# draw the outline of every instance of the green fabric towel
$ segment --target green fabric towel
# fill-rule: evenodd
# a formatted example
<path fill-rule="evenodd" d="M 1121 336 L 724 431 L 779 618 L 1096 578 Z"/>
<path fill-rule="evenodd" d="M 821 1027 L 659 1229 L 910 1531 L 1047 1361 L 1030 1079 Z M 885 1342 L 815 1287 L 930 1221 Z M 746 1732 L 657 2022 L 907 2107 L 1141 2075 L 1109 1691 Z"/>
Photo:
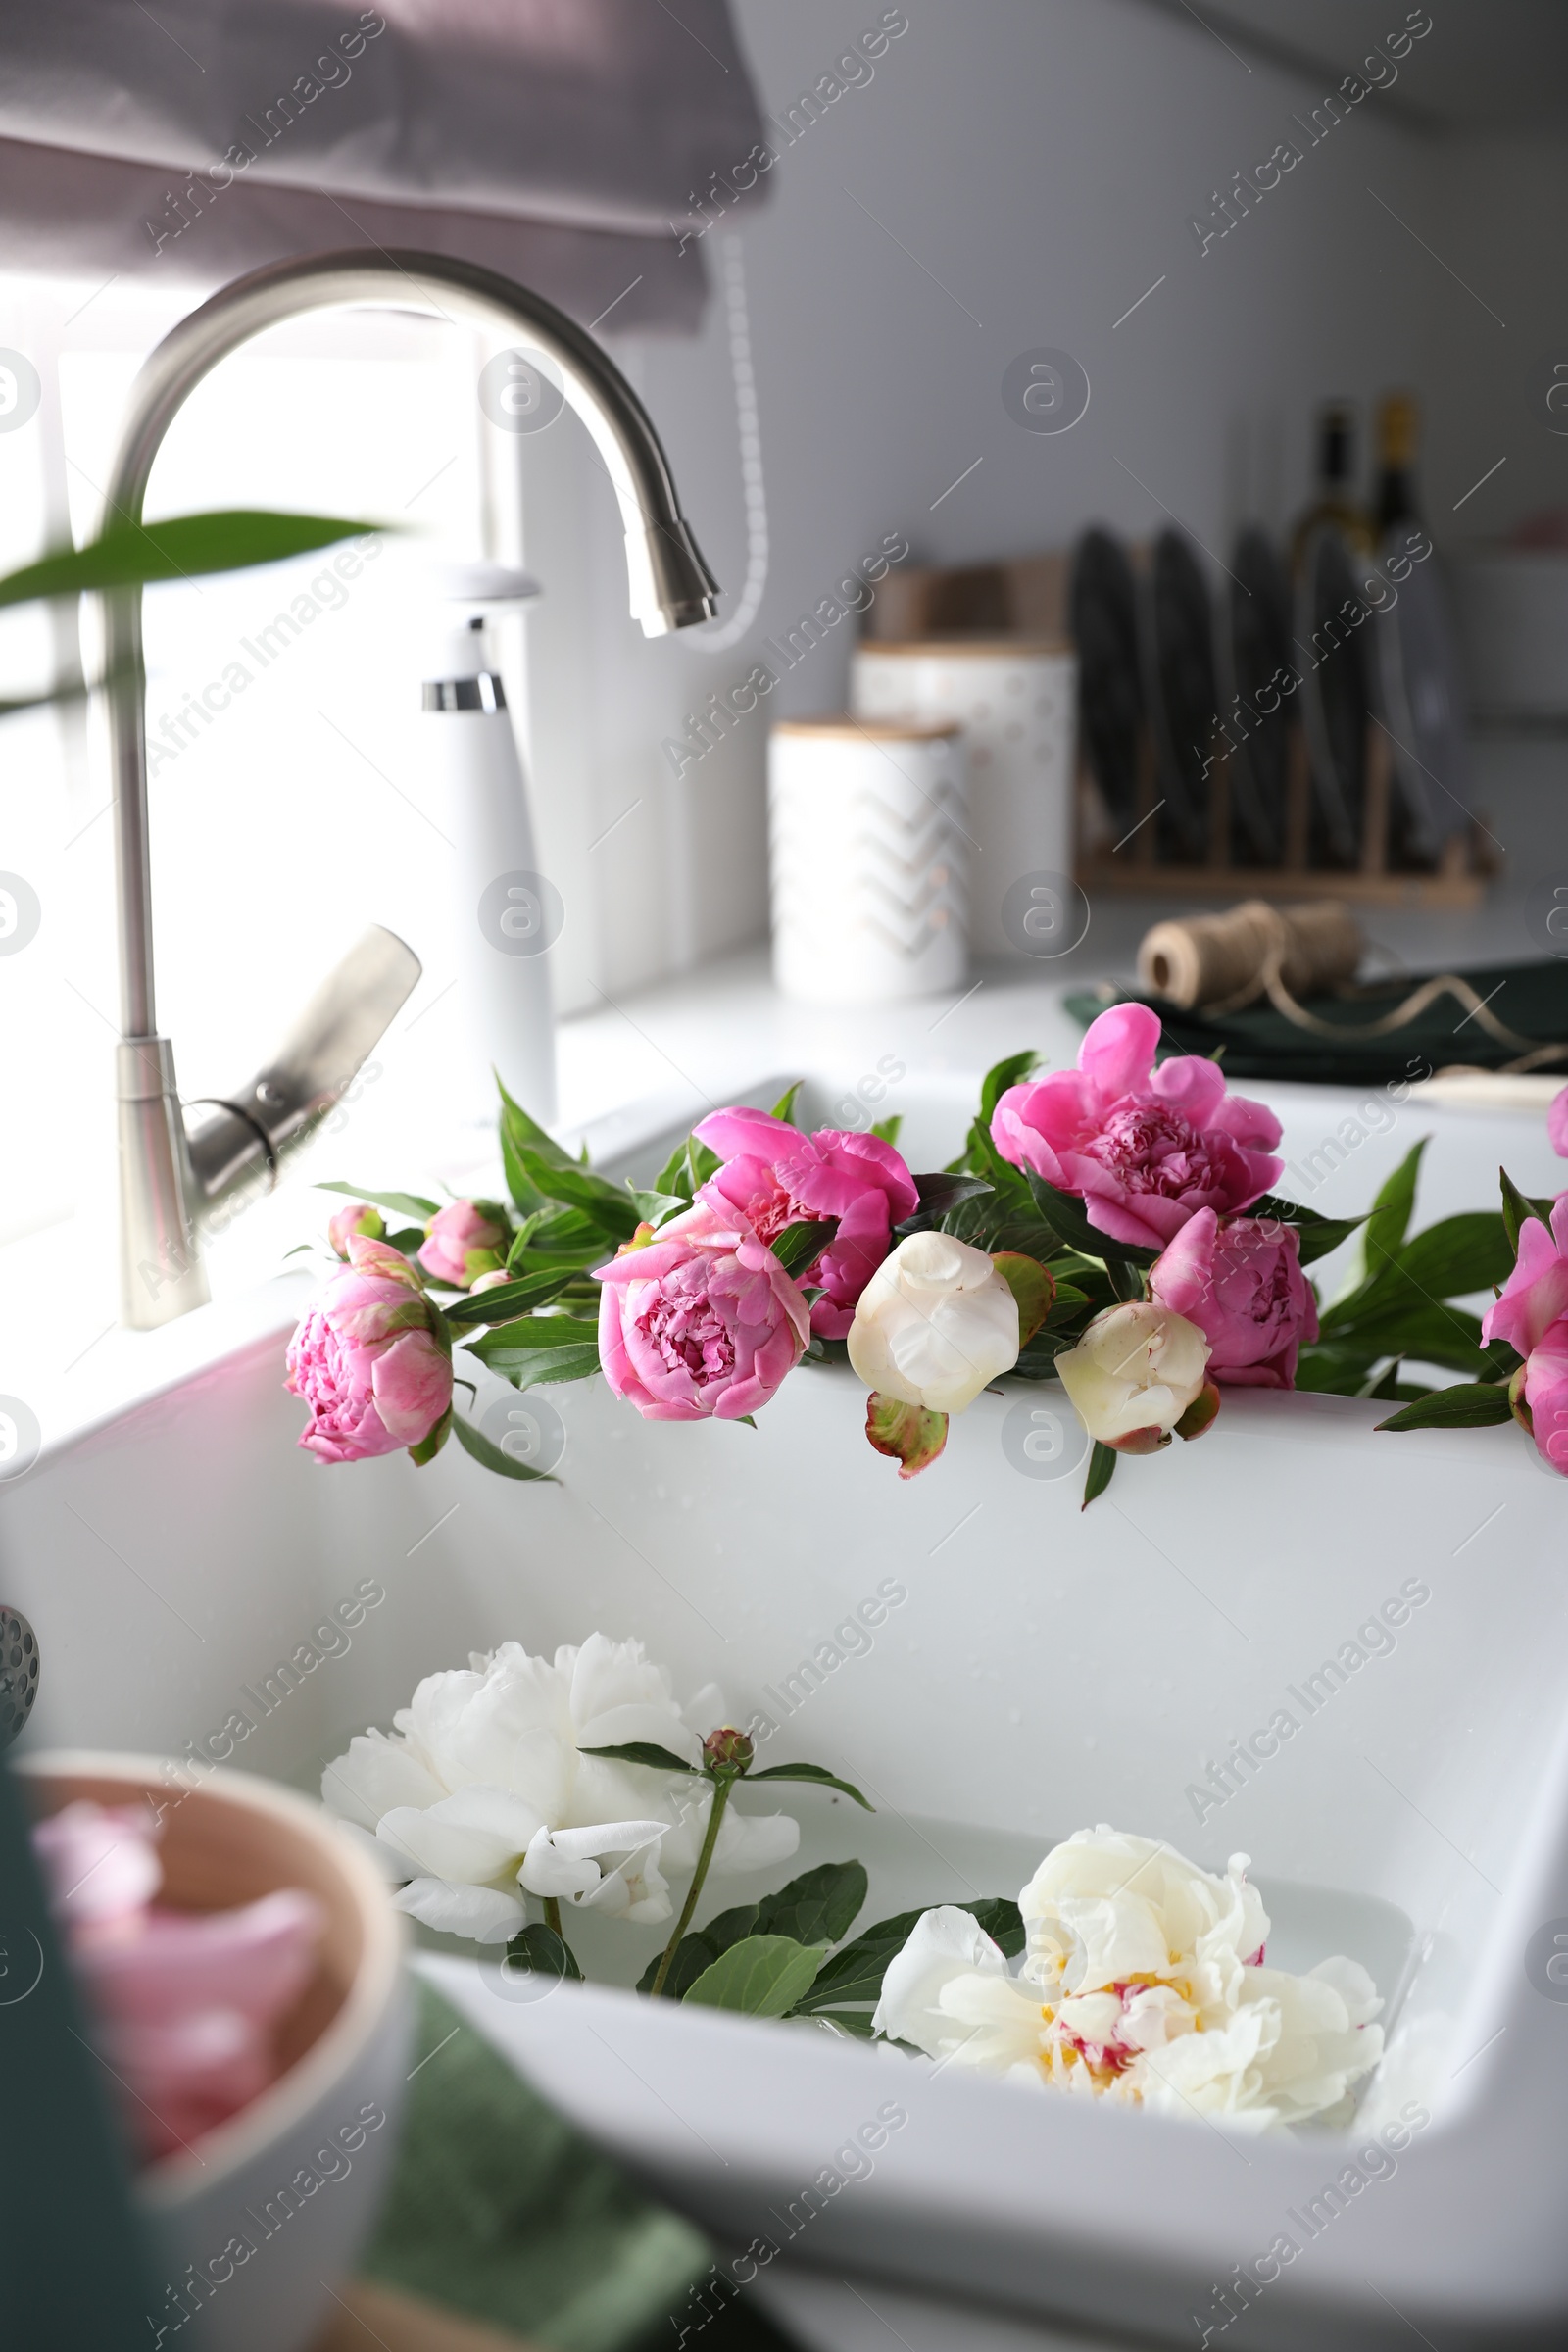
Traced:
<path fill-rule="evenodd" d="M 1358 1040 L 1326 1038 L 1297 1026 L 1265 1001 L 1213 1019 L 1196 1010 L 1180 1010 L 1161 998 L 1109 989 L 1066 994 L 1065 1009 L 1085 1027 L 1112 1003 L 1143 1002 L 1159 1015 L 1163 1029 L 1162 1052 L 1210 1056 L 1223 1047 L 1223 1068 L 1230 1079 L 1275 1079 L 1364 1087 L 1415 1080 L 1455 1064 L 1495 1070 L 1517 1059 L 1525 1049 L 1493 1038 L 1452 994 L 1440 996 L 1412 1021 L 1385 1035 Z M 1568 1080 L 1568 959 L 1545 958 L 1535 962 L 1469 968 L 1461 974 L 1502 1024 L 1534 1045 L 1564 1044 L 1563 1056 L 1535 1065 Z M 1303 1000 L 1304 1009 L 1339 1027 L 1353 1029 L 1375 1021 L 1393 1010 L 1431 975 L 1399 974 L 1352 997 L 1324 996 Z"/>
<path fill-rule="evenodd" d="M 368 2278 L 564 2352 L 630 2352 L 635 2345 L 673 2344 L 692 2309 L 691 2290 L 709 2273 L 715 2251 L 688 2222 L 651 2200 L 524 2082 L 498 2051 L 427 1984 L 416 1977 L 417 2044 L 393 2181 L 360 2271 Z M 726 2304 L 702 2330 L 703 2352 L 786 2347 L 786 2340 L 742 2297 Z"/>

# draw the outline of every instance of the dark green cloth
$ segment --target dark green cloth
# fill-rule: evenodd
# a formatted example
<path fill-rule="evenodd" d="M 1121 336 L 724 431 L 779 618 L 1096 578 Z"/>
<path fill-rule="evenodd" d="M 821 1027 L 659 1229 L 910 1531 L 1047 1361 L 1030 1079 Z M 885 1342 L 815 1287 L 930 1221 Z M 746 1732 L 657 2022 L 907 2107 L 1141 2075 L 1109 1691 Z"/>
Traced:
<path fill-rule="evenodd" d="M 1366 1087 L 1416 1080 L 1452 1065 L 1496 1069 L 1519 1058 L 1524 1049 L 1496 1040 L 1451 993 L 1437 997 L 1415 1019 L 1397 1030 L 1362 1040 L 1326 1038 L 1297 1026 L 1265 1000 L 1217 1018 L 1178 1009 L 1161 998 L 1111 989 L 1068 993 L 1065 1009 L 1085 1027 L 1112 1003 L 1141 1002 L 1160 1015 L 1164 1053 L 1212 1056 L 1221 1049 L 1226 1076 Z M 1535 1045 L 1564 1044 L 1563 1059 L 1536 1065 L 1549 1074 L 1559 1068 L 1568 1084 L 1568 959 L 1545 958 L 1539 961 L 1467 968 L 1461 975 L 1503 1025 Z M 1430 974 L 1405 972 L 1351 997 L 1324 996 L 1303 1000 L 1304 1009 L 1339 1027 L 1353 1029 L 1377 1021 L 1414 992 Z"/>
<path fill-rule="evenodd" d="M 0 1933 L 0 2200 L 6 2249 L 0 2342 L 35 2352 L 141 2352 L 153 2340 L 150 2315 L 171 2318 L 153 2250 L 144 2245 L 134 2211 L 114 2081 L 92 2050 L 71 1972 L 57 1943 L 29 1836 L 27 1809 L 10 1770 L 0 1764 L 0 1886 L 5 1891 Z"/>
<path fill-rule="evenodd" d="M 393 2180 L 361 2271 L 372 2279 L 564 2352 L 633 2352 L 634 2347 L 671 2344 L 693 2313 L 692 2290 L 708 2276 L 716 2252 L 688 2222 L 651 2200 L 526 2084 L 495 2048 L 430 1986 L 415 1977 L 418 2011 L 414 2073 Z M 724 2304 L 701 2330 L 702 2352 L 790 2352 L 785 2340 L 744 2297 Z"/>

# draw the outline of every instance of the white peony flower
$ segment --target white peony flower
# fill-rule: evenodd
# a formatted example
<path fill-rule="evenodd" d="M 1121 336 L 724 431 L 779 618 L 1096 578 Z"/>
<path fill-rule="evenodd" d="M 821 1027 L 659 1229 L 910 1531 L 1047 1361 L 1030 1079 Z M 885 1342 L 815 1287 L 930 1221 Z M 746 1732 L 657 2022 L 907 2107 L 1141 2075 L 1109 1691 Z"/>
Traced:
<path fill-rule="evenodd" d="M 1013 1367 L 1019 1351 L 1019 1314 L 1013 1293 L 987 1253 L 942 1233 L 927 1230 L 903 1240 L 873 1273 L 856 1307 L 847 1343 L 850 1360 L 857 1374 L 873 1391 L 929 1411 L 962 1412 L 986 1385 Z"/>
<path fill-rule="evenodd" d="M 1204 1389 L 1210 1346 L 1195 1324 L 1152 1301 L 1133 1301 L 1104 1310 L 1089 1323 L 1076 1347 L 1055 1356 L 1055 1372 L 1090 1436 L 1114 1448 L 1147 1434 L 1149 1450 L 1163 1440 Z"/>
<path fill-rule="evenodd" d="M 1269 1920 L 1246 1875 L 1248 1856 L 1233 1856 L 1223 1880 L 1197 1868 L 1171 1848 L 1100 1827 L 1055 1847 L 1018 1898 L 1029 1940 L 1017 1975 L 968 1913 L 947 1908 L 926 1913 L 886 1973 L 873 2030 L 944 2061 L 1072 2093 L 1141 2103 L 1159 2113 L 1223 2116 L 1245 2131 L 1265 2132 L 1333 2110 L 1382 2055 L 1381 2001 L 1366 1971 L 1343 1956 L 1324 1961 L 1302 1978 L 1262 1964 Z"/>
<path fill-rule="evenodd" d="M 595 1635 L 580 1647 L 562 1646 L 552 1662 L 509 1642 L 463 1669 L 427 1676 L 394 1719 L 395 1732 L 360 1735 L 322 1776 L 327 1807 L 368 1839 L 399 1887 L 398 1906 L 430 1927 L 484 1942 L 504 1942 L 524 1925 L 526 1893 L 650 1925 L 671 1916 L 662 1863 L 694 1865 L 706 1827 L 712 1788 L 683 1776 L 581 1753 L 587 1749 L 648 1740 L 697 1765 L 702 1735 L 726 1720 L 723 1700 L 710 1685 L 680 1710 L 665 1670 L 646 1660 L 641 1644 Z M 760 1869 L 796 1852 L 800 1828 L 790 1816 L 742 1816 L 731 1803 L 722 1824 L 711 1868 L 719 1872 Z"/>

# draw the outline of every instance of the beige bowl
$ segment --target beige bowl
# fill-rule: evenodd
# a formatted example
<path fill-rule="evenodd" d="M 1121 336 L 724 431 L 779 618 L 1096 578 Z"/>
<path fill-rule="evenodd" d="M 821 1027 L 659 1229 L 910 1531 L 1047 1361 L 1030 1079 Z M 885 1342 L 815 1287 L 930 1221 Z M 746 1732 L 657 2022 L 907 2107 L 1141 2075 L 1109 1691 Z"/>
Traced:
<path fill-rule="evenodd" d="M 156 1757 L 54 1750 L 18 1762 L 41 1816 L 80 1797 L 120 1806 L 145 1797 L 164 1806 L 162 1899 L 182 1910 L 232 1909 L 282 1887 L 302 1887 L 321 1900 L 327 1919 L 316 1974 L 276 2034 L 281 2073 L 261 2096 L 191 2147 L 144 2168 L 137 2184 L 153 2242 L 154 2295 L 148 2341 L 163 2329 L 194 2352 L 292 2352 L 309 2343 L 331 2308 L 328 2287 L 347 2273 L 371 2225 L 393 2155 L 408 2060 L 410 2013 L 402 1966 L 405 1927 L 372 1864 L 336 1831 L 320 1807 L 259 1777 L 218 1770 L 189 1789 Z"/>

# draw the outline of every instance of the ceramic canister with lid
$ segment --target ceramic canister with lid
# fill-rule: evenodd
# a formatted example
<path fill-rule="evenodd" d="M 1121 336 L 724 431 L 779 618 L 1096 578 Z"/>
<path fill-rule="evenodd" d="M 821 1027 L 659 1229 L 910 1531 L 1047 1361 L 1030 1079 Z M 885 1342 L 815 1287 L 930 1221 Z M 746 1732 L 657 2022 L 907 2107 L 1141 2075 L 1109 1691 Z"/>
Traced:
<path fill-rule="evenodd" d="M 776 984 L 789 997 L 825 1004 L 889 1002 L 943 991 L 962 980 L 966 961 L 966 795 L 962 738 L 956 724 L 834 717 L 779 721 L 771 732 L 769 754 L 773 959 Z"/>
<path fill-rule="evenodd" d="M 1076 659 L 1065 641 L 975 638 L 865 643 L 855 649 L 852 669 L 852 708 L 864 719 L 902 718 L 961 724 L 968 744 L 969 938 L 974 953 L 985 957 L 1009 957 L 1028 948 L 1004 927 L 1004 903 L 1010 888 L 1024 876 L 1071 877 L 1073 866 L 1073 788 Z"/>

